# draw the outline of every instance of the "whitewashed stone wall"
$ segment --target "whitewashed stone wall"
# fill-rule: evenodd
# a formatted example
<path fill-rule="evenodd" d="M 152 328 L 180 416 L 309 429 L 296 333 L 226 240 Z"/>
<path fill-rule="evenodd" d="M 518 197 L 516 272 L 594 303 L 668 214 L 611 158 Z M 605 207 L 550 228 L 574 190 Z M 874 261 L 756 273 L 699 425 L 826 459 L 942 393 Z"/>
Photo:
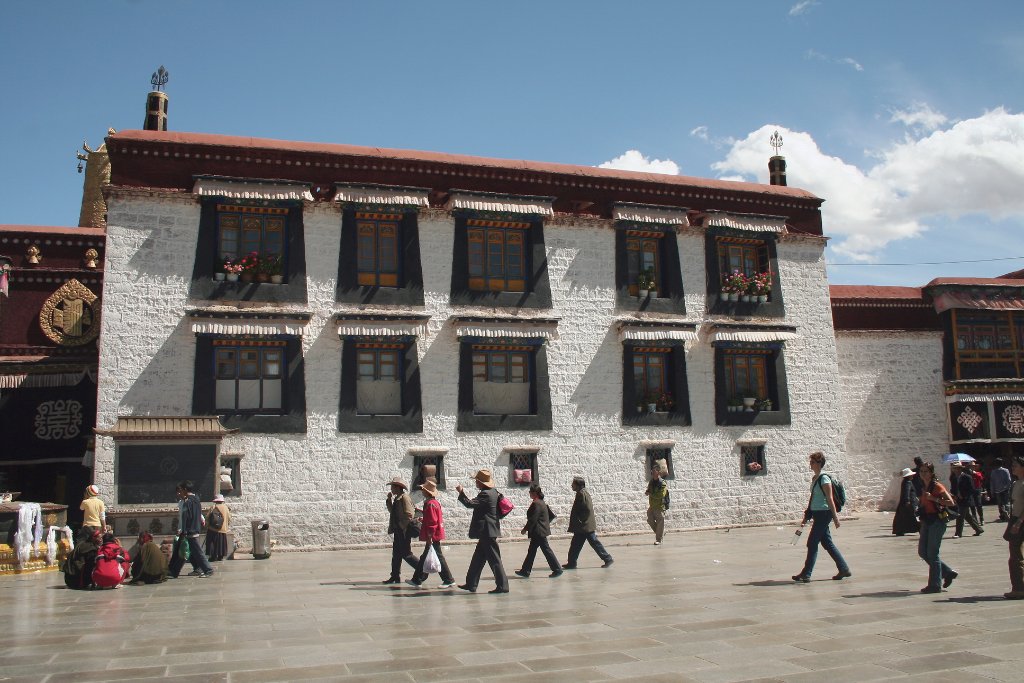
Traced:
<path fill-rule="evenodd" d="M 450 316 L 471 314 L 500 315 L 511 311 L 449 305 L 453 222 L 449 214 L 436 209 L 422 212 L 419 223 L 428 331 L 419 341 L 424 430 L 422 434 L 346 434 L 337 432 L 341 344 L 330 316 L 349 307 L 334 302 L 341 215 L 337 206 L 306 203 L 304 220 L 309 304 L 288 306 L 313 313 L 304 340 L 308 433 L 293 435 L 235 434 L 224 440 L 224 451 L 243 452 L 244 495 L 229 500 L 243 543 L 250 518 L 267 516 L 280 547 L 329 547 L 386 542 L 385 483 L 393 476 L 411 477 L 410 448 L 444 447 L 447 488 L 441 497 L 451 538 L 465 537 L 469 513 L 456 502 L 454 487 L 459 481 L 472 490 L 472 473 L 479 467 L 491 467 L 502 489 L 519 508 L 505 523 L 505 535 L 516 537 L 529 501 L 525 488 L 509 487 L 509 464 L 503 446 L 539 445 L 539 478 L 550 504 L 564 520 L 572 501 L 571 477 L 583 474 L 594 497 L 601 533 L 647 529 L 643 440 L 674 440 L 673 506 L 668 516 L 669 529 L 794 520 L 805 507 L 809 481 L 806 454 L 819 449 L 829 454 L 829 469 L 846 474 L 840 414 L 840 385 L 821 238 L 785 235 L 778 246 L 779 273 L 786 309 L 785 323 L 797 326 L 799 339 L 785 343 L 785 362 L 793 423 L 787 426 L 721 427 L 714 424 L 714 351 L 705 337 L 689 345 L 687 357 L 692 427 L 624 427 L 620 424 L 622 350 L 615 328 L 614 237 L 612 221 L 565 217 L 546 221 L 545 232 L 553 310 L 539 314 L 559 316 L 558 335 L 548 346 L 554 429 L 550 432 L 464 433 L 456 432 L 458 346 Z M 191 411 L 195 341 L 184 312 L 216 302 L 190 300 L 187 295 L 199 225 L 199 207 L 190 196 L 116 191 L 110 196 L 103 328 L 101 338 L 99 429 L 112 427 L 119 415 L 188 415 Z M 704 235 L 699 229 L 684 229 L 678 238 L 689 322 L 706 323 Z M 767 440 L 767 475 L 741 478 L 737 438 Z M 105 491 L 115 491 L 112 440 L 100 437 L 97 444 L 97 481 Z"/>
<path fill-rule="evenodd" d="M 856 498 L 858 508 L 894 510 L 899 493 L 894 482 L 895 474 L 905 467 L 913 467 L 913 457 L 918 456 L 936 463 L 936 473 L 941 482 L 948 480 L 948 467 L 941 464 L 941 456 L 948 452 L 947 428 L 942 390 L 942 332 L 848 331 L 837 331 L 837 344 L 842 399 L 843 435 L 847 450 L 850 493 Z"/>

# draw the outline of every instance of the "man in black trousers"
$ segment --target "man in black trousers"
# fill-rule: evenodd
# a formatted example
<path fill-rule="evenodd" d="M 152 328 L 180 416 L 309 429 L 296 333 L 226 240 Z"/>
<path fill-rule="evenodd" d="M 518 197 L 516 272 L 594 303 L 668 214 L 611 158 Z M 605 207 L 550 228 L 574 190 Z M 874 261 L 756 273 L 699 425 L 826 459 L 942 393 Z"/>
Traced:
<path fill-rule="evenodd" d="M 465 584 L 460 585 L 459 588 L 471 592 L 476 592 L 483 566 L 485 561 L 490 567 L 496 581 L 496 588 L 488 593 L 497 594 L 509 593 L 509 586 L 507 576 L 503 567 L 497 539 L 501 536 L 498 506 L 500 495 L 495 489 L 492 475 L 489 470 L 483 469 L 475 474 L 475 483 L 480 493 L 473 499 L 469 499 L 461 485 L 456 486 L 460 503 L 473 510 L 469 531 L 469 537 L 478 541 L 469 565 Z"/>
<path fill-rule="evenodd" d="M 563 565 L 563 569 L 576 569 L 578 558 L 584 543 L 588 542 L 603 562 L 602 568 L 608 568 L 613 563 L 613 559 L 596 536 L 596 519 L 591 498 L 585 487 L 585 481 L 583 477 L 576 476 L 572 482 L 572 489 L 577 493 L 571 511 L 568 531 L 573 534 L 570 544 L 567 563 Z"/>
<path fill-rule="evenodd" d="M 418 564 L 418 558 L 412 554 L 411 543 L 413 534 L 415 510 L 411 499 L 407 492 L 407 485 L 398 477 L 394 477 L 390 483 L 390 491 L 386 500 L 386 505 L 389 512 L 389 524 L 388 533 L 393 534 L 391 573 L 388 579 L 381 583 L 386 584 L 400 584 L 401 563 L 404 561 L 415 569 Z"/>

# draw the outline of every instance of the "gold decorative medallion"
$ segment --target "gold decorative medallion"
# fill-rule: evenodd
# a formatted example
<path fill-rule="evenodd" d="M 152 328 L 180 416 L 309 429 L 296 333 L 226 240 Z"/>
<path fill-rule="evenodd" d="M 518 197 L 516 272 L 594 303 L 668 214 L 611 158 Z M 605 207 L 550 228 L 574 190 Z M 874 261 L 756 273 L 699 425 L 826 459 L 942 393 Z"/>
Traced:
<path fill-rule="evenodd" d="M 81 346 L 95 340 L 99 332 L 99 308 L 96 295 L 76 279 L 71 279 L 55 291 L 44 304 L 40 312 L 40 326 L 45 335 L 55 343 L 64 346 Z"/>

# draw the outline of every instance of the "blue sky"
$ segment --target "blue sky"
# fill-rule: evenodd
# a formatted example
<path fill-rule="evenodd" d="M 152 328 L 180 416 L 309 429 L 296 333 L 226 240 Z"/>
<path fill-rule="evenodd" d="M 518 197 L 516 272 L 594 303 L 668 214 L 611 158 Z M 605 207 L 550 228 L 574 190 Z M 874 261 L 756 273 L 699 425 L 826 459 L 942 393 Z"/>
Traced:
<path fill-rule="evenodd" d="M 824 196 L 830 263 L 911 263 L 1021 257 L 1005 261 L 927 266 L 829 266 L 832 283 L 920 285 L 937 276 L 992 276 L 1024 267 L 1024 3 L 1012 0 L 972 3 L 937 0 L 770 0 L 630 2 L 533 0 L 510 2 L 283 2 L 208 0 L 91 2 L 9 0 L 0 5 L 0 120 L 7 162 L 0 165 L 1 223 L 75 225 L 82 186 L 73 155 L 85 139 L 96 148 L 107 130 L 141 128 L 150 75 L 161 63 L 169 69 L 170 127 L 175 130 L 368 145 L 680 173 L 693 176 L 766 180 L 770 131 L 781 130 L 791 183 Z"/>

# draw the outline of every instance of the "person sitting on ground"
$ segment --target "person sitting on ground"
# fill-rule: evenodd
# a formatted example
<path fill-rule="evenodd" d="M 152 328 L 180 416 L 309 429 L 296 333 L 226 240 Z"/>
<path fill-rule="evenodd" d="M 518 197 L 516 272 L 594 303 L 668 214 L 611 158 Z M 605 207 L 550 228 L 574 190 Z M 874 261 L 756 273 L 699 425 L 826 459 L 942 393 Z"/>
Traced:
<path fill-rule="evenodd" d="M 138 542 L 132 557 L 131 574 L 133 583 L 139 583 L 152 584 L 167 581 L 168 561 L 160 546 L 155 543 L 152 534 L 144 532 L 139 535 Z"/>
<path fill-rule="evenodd" d="M 123 584 L 130 574 L 130 559 L 118 540 L 111 532 L 102 536 L 102 544 L 97 552 L 92 578 L 96 588 L 121 588 Z"/>
<path fill-rule="evenodd" d="M 93 571 L 98 550 L 102 543 L 101 533 L 97 530 L 82 537 L 65 560 L 63 567 L 65 584 L 69 588 L 77 590 L 85 590 L 93 587 Z"/>

